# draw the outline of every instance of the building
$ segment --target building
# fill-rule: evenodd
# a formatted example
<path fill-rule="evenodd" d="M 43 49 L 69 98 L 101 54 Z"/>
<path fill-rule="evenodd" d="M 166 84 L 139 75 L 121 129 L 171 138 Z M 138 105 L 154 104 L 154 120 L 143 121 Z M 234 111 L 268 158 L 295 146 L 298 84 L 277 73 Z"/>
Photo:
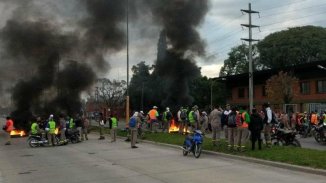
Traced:
<path fill-rule="evenodd" d="M 284 111 L 288 111 L 299 112 L 308 111 L 308 112 L 317 110 L 319 112 L 326 110 L 326 69 L 319 66 L 326 66 L 326 61 L 317 61 L 309 63 L 303 64 L 297 66 L 280 69 L 273 69 L 253 72 L 254 92 L 254 104 L 258 109 L 263 103 L 268 102 L 274 107 Z M 290 104 L 281 104 L 273 103 L 273 101 L 268 101 L 265 88 L 266 82 L 272 76 L 277 74 L 281 71 L 293 74 L 299 80 L 298 85 L 300 86 L 296 86 L 299 90 L 298 94 L 295 97 Z M 248 89 L 249 81 L 248 72 L 243 74 L 222 77 L 216 78 L 219 80 L 225 82 L 227 90 L 229 94 L 227 98 L 227 103 L 234 105 L 240 106 L 249 105 L 249 97 Z"/>

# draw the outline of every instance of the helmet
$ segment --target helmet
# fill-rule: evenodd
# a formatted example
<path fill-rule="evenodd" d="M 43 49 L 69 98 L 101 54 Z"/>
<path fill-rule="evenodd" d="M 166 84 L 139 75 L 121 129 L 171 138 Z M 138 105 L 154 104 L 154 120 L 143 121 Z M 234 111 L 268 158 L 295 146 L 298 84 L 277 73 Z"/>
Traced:
<path fill-rule="evenodd" d="M 52 113 L 49 117 L 49 118 L 53 118 L 54 117 Z"/>
<path fill-rule="evenodd" d="M 166 110 L 169 111 L 170 110 L 169 107 L 166 107 Z"/>
<path fill-rule="evenodd" d="M 154 109 L 157 109 L 157 106 L 153 106 Z"/>

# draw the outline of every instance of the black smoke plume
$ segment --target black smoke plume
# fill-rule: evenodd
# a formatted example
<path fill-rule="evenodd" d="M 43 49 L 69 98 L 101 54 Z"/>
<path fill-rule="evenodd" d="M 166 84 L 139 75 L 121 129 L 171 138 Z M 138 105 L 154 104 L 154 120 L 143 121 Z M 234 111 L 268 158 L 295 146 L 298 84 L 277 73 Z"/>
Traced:
<path fill-rule="evenodd" d="M 204 55 L 205 45 L 196 29 L 202 21 L 208 10 L 208 0 L 187 0 L 165 1 L 154 1 L 149 2 L 155 20 L 162 25 L 170 46 L 170 48 L 166 51 L 165 58 L 158 59 L 156 63 L 156 69 L 162 79 L 166 81 L 165 90 L 167 97 L 162 104 L 164 106 L 172 106 L 191 105 L 193 101 L 192 97 L 189 94 L 189 84 L 195 79 L 200 76 L 200 70 L 192 59 L 194 55 Z"/>
<path fill-rule="evenodd" d="M 56 114 L 65 113 L 69 115 L 73 115 L 80 112 L 81 108 L 81 93 L 89 88 L 96 80 L 96 76 L 95 72 L 104 73 L 109 67 L 103 56 L 111 51 L 115 52 L 122 49 L 125 43 L 125 33 L 124 28 L 120 25 L 125 19 L 125 12 L 124 1 L 106 0 L 76 0 L 77 4 L 82 4 L 86 11 L 81 19 L 75 26 L 80 26 L 74 30 L 67 31 L 56 21 L 51 19 L 47 16 L 41 18 L 38 13 L 33 12 L 36 8 L 34 3 L 39 0 L 29 1 L 2 1 L 1 2 L 14 4 L 17 7 L 12 17 L 8 19 L 6 24 L 0 31 L 0 36 L 3 52 L 2 58 L 18 69 L 9 71 L 19 80 L 11 81 L 14 85 L 12 89 L 12 97 L 15 108 L 11 115 L 15 120 L 15 124 L 16 128 L 20 128 L 29 129 L 28 120 L 34 115 L 43 115 L 47 118 L 50 113 Z M 24 73 L 17 73 L 22 66 L 26 66 Z M 66 59 L 77 57 L 77 60 Z"/>

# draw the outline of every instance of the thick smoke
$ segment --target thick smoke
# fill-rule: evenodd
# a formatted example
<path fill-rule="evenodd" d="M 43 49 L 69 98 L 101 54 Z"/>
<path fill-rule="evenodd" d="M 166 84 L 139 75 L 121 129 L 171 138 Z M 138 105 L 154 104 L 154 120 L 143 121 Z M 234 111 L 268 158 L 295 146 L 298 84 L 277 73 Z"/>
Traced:
<path fill-rule="evenodd" d="M 16 119 L 15 127 L 28 129 L 28 121 L 32 115 L 47 115 L 50 113 L 58 114 L 63 112 L 71 116 L 81 111 L 81 92 L 86 90 L 93 84 L 96 79 L 96 72 L 102 72 L 107 71 L 108 67 L 103 55 L 111 51 L 117 51 L 123 48 L 125 43 L 125 33 L 124 28 L 119 26 L 121 22 L 125 20 L 125 12 L 122 1 L 94 0 L 75 0 L 79 3 L 84 5 L 85 12 L 77 25 L 75 29 L 66 28 L 60 24 L 55 20 L 45 18 L 46 16 L 40 16 L 43 12 L 35 12 L 37 2 L 42 4 L 42 1 L 35 0 L 33 1 L 14 1 L 10 2 L 16 7 L 15 14 L 9 18 L 4 26 L 0 31 L 0 36 L 2 44 L 2 57 L 5 61 L 1 65 L 8 63 L 13 66 L 11 70 L 6 76 L 13 75 L 15 79 L 12 94 L 12 98 L 16 108 L 11 115 Z M 29 66 L 25 68 L 24 73 L 17 73 L 22 66 Z M 76 58 L 77 55 L 78 59 L 72 60 L 68 58 Z"/>
<path fill-rule="evenodd" d="M 11 13 L 7 13 L 2 17 L 6 17 L 6 22 L 0 21 L 1 66 L 8 68 L 5 72 L 1 73 L 2 79 L 11 82 L 1 83 L 0 87 L 4 90 L 10 89 L 12 98 L 16 108 L 12 115 L 17 119 L 25 122 L 33 113 L 34 115 L 64 112 L 70 115 L 80 111 L 80 94 L 94 83 L 97 73 L 103 74 L 109 70 L 110 66 L 105 59 L 107 55 L 124 49 L 126 44 L 126 20 L 127 0 L 74 0 L 70 1 L 62 0 L 0 0 L 0 7 L 4 5 L 11 9 Z M 205 46 L 196 29 L 201 22 L 208 9 L 207 0 L 129 0 L 129 17 L 133 24 L 141 24 L 142 17 L 153 16 L 153 23 L 165 30 L 169 45 L 165 58 L 157 61 L 156 71 L 167 83 L 166 90 L 169 94 L 164 103 L 168 104 L 191 104 L 192 99 L 189 95 L 188 83 L 199 75 L 199 69 L 191 58 L 196 55 L 203 55 Z M 17 127 L 27 127 L 27 123 L 18 123 Z"/>
<path fill-rule="evenodd" d="M 166 53 L 166 57 L 162 59 L 158 59 L 156 65 L 156 69 L 159 74 L 166 82 L 165 92 L 169 95 L 167 97 L 162 104 L 164 106 L 170 106 L 191 105 L 193 101 L 192 97 L 189 94 L 189 85 L 195 78 L 200 76 L 200 70 L 192 60 L 192 56 L 197 55 L 204 55 L 205 45 L 196 29 L 199 26 L 208 10 L 208 0 L 188 0 L 166 1 L 154 1 L 156 0 L 148 2 L 151 8 L 154 16 L 154 19 L 162 25 L 167 38 L 171 46 Z"/>

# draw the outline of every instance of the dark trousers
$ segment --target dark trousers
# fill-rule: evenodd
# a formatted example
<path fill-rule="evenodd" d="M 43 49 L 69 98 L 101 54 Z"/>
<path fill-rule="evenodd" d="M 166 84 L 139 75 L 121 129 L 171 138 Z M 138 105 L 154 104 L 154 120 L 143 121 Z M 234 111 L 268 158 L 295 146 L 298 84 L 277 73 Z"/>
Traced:
<path fill-rule="evenodd" d="M 258 142 L 258 148 L 261 149 L 261 145 L 262 143 L 260 131 L 251 131 L 251 136 L 252 146 L 252 150 L 256 149 L 255 148 L 255 144 L 257 140 Z"/>

